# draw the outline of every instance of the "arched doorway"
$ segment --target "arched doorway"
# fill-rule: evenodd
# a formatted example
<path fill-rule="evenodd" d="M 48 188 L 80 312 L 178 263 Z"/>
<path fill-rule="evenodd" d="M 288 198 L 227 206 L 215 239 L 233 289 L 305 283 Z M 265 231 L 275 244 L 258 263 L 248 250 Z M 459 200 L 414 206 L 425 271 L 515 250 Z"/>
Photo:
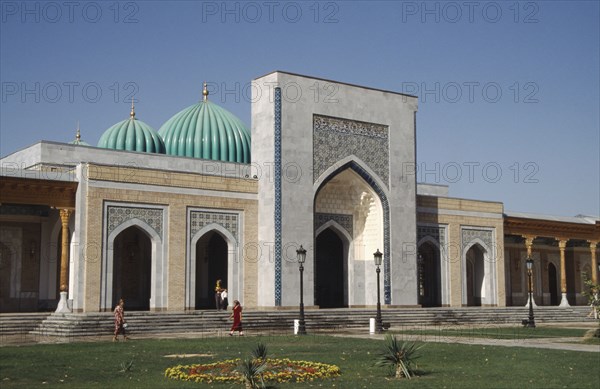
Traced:
<path fill-rule="evenodd" d="M 215 294 L 215 289 L 216 280 L 221 280 L 221 286 L 228 289 L 228 246 L 226 241 L 217 231 L 210 231 L 201 237 L 196 243 L 196 268 L 195 277 L 196 281 L 195 286 L 195 309 L 216 309 Z"/>
<path fill-rule="evenodd" d="M 9 297 L 10 299 L 11 283 L 12 258 L 13 254 L 9 246 L 1 242 L 0 243 L 0 312 L 4 312 L 6 307 Z"/>
<path fill-rule="evenodd" d="M 484 262 L 484 249 L 477 244 L 475 244 L 466 252 L 466 272 L 467 302 L 468 306 L 482 306 L 482 297 L 484 297 L 484 279 L 485 275 Z"/>
<path fill-rule="evenodd" d="M 429 242 L 425 242 L 419 247 L 418 280 L 418 294 L 419 304 L 424 307 L 438 307 L 442 305 L 441 292 L 441 272 L 440 253 L 439 248 Z"/>
<path fill-rule="evenodd" d="M 114 240 L 113 284 L 112 305 L 115 307 L 121 297 L 125 300 L 125 305 L 127 310 L 149 310 L 150 306 L 151 288 L 151 276 L 152 250 L 151 239 L 139 228 L 135 226 L 131 226 L 122 231 Z"/>
<path fill-rule="evenodd" d="M 337 308 L 347 306 L 345 288 L 345 281 L 347 277 L 345 269 L 344 246 L 342 239 L 331 228 L 327 228 L 318 235 L 316 239 L 315 274 L 315 304 L 322 308 Z"/>
<path fill-rule="evenodd" d="M 559 304 L 558 281 L 556 268 L 554 264 L 550 262 L 548 265 L 548 289 L 550 296 L 550 305 L 554 306 Z"/>

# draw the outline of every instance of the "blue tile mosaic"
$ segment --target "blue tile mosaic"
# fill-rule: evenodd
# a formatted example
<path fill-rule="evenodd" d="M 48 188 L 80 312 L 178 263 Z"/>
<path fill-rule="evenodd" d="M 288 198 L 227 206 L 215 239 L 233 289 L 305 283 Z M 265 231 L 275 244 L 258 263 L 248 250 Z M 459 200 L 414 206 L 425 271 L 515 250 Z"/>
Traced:
<path fill-rule="evenodd" d="M 445 247 L 445 227 L 441 226 L 425 226 L 419 225 L 417 228 L 417 241 L 421 241 L 424 237 L 430 237 L 434 239 L 441 247 Z"/>
<path fill-rule="evenodd" d="M 353 155 L 361 159 L 371 169 L 389 186 L 389 157 L 388 126 L 384 125 L 319 115 L 313 115 L 313 179 L 315 183 L 322 173 L 339 161 L 349 156 Z"/>
<path fill-rule="evenodd" d="M 275 89 L 274 114 L 274 175 L 275 193 L 274 214 L 275 240 L 274 244 L 275 276 L 274 284 L 275 286 L 275 306 L 281 306 L 282 302 L 282 233 L 281 229 L 282 223 L 282 198 L 281 175 L 282 168 L 281 141 L 282 136 L 281 115 L 282 110 L 281 101 L 281 88 L 277 87 Z"/>
<path fill-rule="evenodd" d="M 324 213 L 316 213 L 314 220 L 314 229 L 315 231 L 323 225 L 331 220 L 335 221 L 347 231 L 352 238 L 353 236 L 353 215 L 340 214 Z"/>

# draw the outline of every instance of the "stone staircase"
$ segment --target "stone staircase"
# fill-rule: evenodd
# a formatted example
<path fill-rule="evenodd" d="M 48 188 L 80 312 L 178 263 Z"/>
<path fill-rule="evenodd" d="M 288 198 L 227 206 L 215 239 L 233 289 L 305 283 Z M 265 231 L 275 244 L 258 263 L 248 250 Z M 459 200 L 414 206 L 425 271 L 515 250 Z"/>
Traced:
<path fill-rule="evenodd" d="M 112 313 L 37 314 L 0 314 L 0 336 L 30 334 L 38 338 L 47 336 L 70 338 L 92 336 L 110 336 L 114 328 Z M 481 325 L 512 324 L 519 327 L 521 320 L 528 318 L 528 310 L 522 307 L 490 308 L 480 307 L 448 309 L 443 308 L 382 309 L 383 323 L 389 323 L 392 330 L 416 326 L 451 325 Z M 206 311 L 172 312 L 136 312 L 126 311 L 126 319 L 129 325 L 128 332 L 133 335 L 140 334 L 196 333 L 226 333 L 231 325 L 228 312 Z M 323 309 L 305 311 L 307 332 L 332 332 L 348 329 L 368 329 L 369 319 L 376 316 L 375 309 Z M 250 333 L 257 331 L 276 334 L 292 334 L 294 320 L 298 318 L 298 311 L 249 311 L 244 313 L 243 319 L 244 329 Z M 539 307 L 534 310 L 536 323 L 595 322 L 585 317 L 589 312 L 589 307 Z"/>
<path fill-rule="evenodd" d="M 26 335 L 40 326 L 52 313 L 47 312 L 41 313 L 6 313 L 0 314 L 0 337 L 8 335 Z"/>

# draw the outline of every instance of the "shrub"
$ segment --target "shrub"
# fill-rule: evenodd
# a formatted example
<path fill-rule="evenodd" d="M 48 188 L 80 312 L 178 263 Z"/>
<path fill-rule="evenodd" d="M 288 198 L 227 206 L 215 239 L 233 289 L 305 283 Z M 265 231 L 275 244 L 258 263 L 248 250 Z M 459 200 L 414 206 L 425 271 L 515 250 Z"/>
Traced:
<path fill-rule="evenodd" d="M 267 348 L 264 344 L 259 342 L 256 347 L 252 350 L 252 356 L 256 359 L 263 360 L 263 361 L 267 359 L 267 355 L 268 353 Z"/>
<path fill-rule="evenodd" d="M 422 347 L 413 342 L 413 343 L 404 342 L 400 343 L 396 337 L 390 334 L 387 334 L 384 341 L 385 343 L 382 351 L 376 362 L 376 366 L 386 366 L 395 370 L 395 378 L 400 378 L 405 377 L 410 379 L 415 374 L 416 360 L 421 356 L 417 353 Z"/>
<path fill-rule="evenodd" d="M 250 358 L 246 358 L 240 362 L 237 370 L 243 375 L 246 389 L 257 389 L 265 386 L 262 378 L 262 374 L 266 368 L 265 361 L 260 359 Z"/>

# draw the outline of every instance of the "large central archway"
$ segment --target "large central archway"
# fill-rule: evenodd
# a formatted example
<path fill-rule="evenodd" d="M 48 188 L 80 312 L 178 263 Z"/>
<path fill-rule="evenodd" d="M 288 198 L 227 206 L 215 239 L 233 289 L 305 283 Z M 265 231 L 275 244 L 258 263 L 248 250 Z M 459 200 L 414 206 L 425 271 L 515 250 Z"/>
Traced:
<path fill-rule="evenodd" d="M 355 171 L 353 165 L 336 171 L 322 183 L 315 195 L 315 233 L 314 280 L 315 304 L 323 308 L 333 308 L 351 306 L 371 306 L 376 304 L 376 276 L 373 265 L 373 254 L 377 249 L 384 250 L 384 220 L 385 212 L 380 197 L 366 180 Z"/>

